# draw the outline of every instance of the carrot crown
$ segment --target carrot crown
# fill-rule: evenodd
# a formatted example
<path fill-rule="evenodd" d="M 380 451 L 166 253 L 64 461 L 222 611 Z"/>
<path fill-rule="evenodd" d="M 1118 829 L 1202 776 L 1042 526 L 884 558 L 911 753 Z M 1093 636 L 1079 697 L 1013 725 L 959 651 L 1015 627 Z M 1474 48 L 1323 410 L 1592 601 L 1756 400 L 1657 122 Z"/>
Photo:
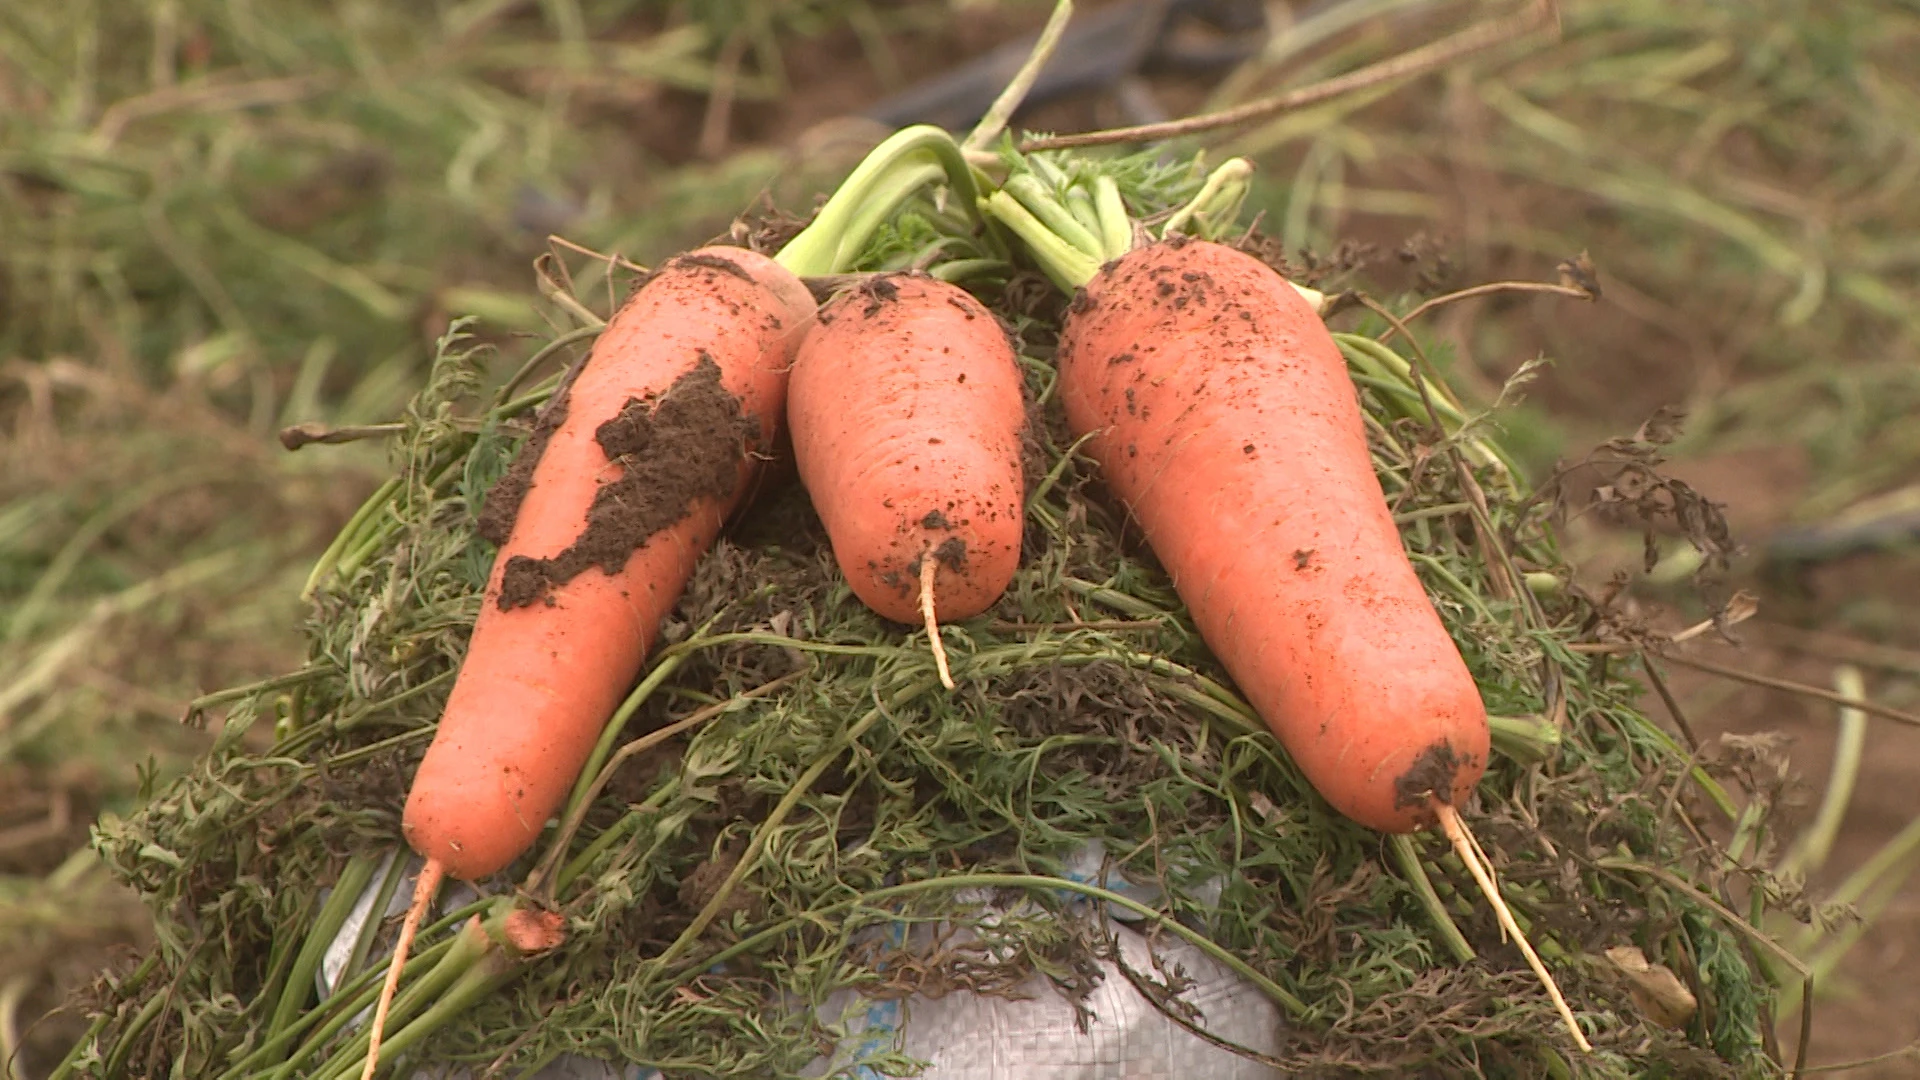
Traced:
<path fill-rule="evenodd" d="M 957 206 L 971 225 L 982 225 L 977 207 L 979 184 L 962 148 L 946 130 L 930 125 L 917 125 L 900 130 L 882 142 L 853 171 L 805 229 L 789 241 L 773 258 L 798 276 L 813 277 L 845 272 L 857 265 L 884 224 L 924 189 L 943 181 L 951 199 L 935 199 L 936 209 Z"/>
<path fill-rule="evenodd" d="M 1248 189 L 1253 166 L 1244 158 L 1232 158 L 1204 175 L 1199 155 L 1186 165 L 1165 165 L 1156 150 L 1106 162 L 1038 153 L 1024 156 L 1009 153 L 1009 176 L 1005 183 L 981 201 L 983 212 L 1015 233 L 1044 273 L 1068 293 L 1088 282 L 1105 262 L 1131 251 L 1140 240 L 1182 234 L 1214 239 L 1234 224 Z M 1129 194 L 1135 206 L 1175 206 L 1152 228 L 1128 210 Z"/>

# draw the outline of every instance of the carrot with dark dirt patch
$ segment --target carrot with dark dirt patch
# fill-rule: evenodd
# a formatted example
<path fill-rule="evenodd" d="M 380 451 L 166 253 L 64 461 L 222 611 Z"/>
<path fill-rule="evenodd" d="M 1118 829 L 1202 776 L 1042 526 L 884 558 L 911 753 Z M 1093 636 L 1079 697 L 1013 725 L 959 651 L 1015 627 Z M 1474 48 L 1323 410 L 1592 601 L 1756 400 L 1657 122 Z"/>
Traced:
<path fill-rule="evenodd" d="M 565 798 L 608 718 L 633 682 L 700 556 L 709 548 L 756 468 L 756 448 L 772 445 L 784 408 L 786 368 L 815 307 L 810 293 L 794 273 L 745 249 L 712 248 L 670 259 L 620 310 L 599 337 L 585 365 L 550 403 L 513 469 L 492 494 L 481 526 L 500 546 L 467 653 L 432 742 L 415 775 L 402 822 L 407 841 L 425 860 L 372 1026 L 364 1076 L 378 1068 L 381 1031 L 415 929 L 445 875 L 475 881 L 502 870 L 532 844 Z"/>
<path fill-rule="evenodd" d="M 926 622 L 944 683 L 951 687 L 936 623 L 977 616 L 1000 598 L 1018 567 L 1023 526 L 1021 442 L 1025 419 L 1021 376 L 1012 346 L 998 320 L 963 290 L 922 275 L 897 274 L 871 280 L 826 304 L 798 352 L 789 390 L 788 413 L 798 471 L 829 534 L 836 561 L 856 595 L 882 617 L 905 623 Z"/>
<path fill-rule="evenodd" d="M 461 879 L 490 876 L 526 850 L 570 790 L 604 724 L 631 685 L 698 560 L 712 543 L 754 469 L 756 449 L 772 445 L 784 406 L 785 370 L 814 305 L 802 282 L 770 260 L 743 249 L 707 249 L 668 261 L 613 319 L 563 397 L 552 402 L 524 473 L 525 488 L 503 483 L 493 497 L 512 509 L 488 518 L 500 548 L 465 661 L 408 799 L 403 831 L 416 851 Z"/>

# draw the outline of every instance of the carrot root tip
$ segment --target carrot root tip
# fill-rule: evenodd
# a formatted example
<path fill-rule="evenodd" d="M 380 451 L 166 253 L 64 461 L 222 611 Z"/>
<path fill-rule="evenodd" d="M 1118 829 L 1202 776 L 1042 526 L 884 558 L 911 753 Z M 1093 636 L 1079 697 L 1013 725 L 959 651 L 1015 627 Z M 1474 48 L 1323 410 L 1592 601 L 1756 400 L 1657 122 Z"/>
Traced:
<path fill-rule="evenodd" d="M 381 1044 L 387 1017 L 415 936 L 427 909 L 437 893 L 445 872 L 444 864 L 435 859 L 428 859 L 417 877 L 412 901 L 404 918 L 382 990 L 369 1030 L 369 1043 L 361 1080 L 371 1080 L 378 1068 Z"/>
<path fill-rule="evenodd" d="M 949 691 L 954 690 L 956 685 L 951 676 L 948 661 L 939 630 L 935 612 L 935 581 L 938 569 L 938 560 L 931 551 L 921 558 L 919 604 L 929 638 L 931 649 L 942 686 Z"/>
<path fill-rule="evenodd" d="M 1437 802 L 1437 816 L 1447 838 L 1489 902 L 1503 931 L 1520 949 L 1537 978 L 1541 981 L 1566 1027 L 1582 1052 L 1592 1052 L 1592 1046 L 1581 1030 L 1559 987 L 1515 921 L 1510 909 L 1501 897 L 1492 876 L 1493 872 L 1478 844 L 1452 805 Z"/>

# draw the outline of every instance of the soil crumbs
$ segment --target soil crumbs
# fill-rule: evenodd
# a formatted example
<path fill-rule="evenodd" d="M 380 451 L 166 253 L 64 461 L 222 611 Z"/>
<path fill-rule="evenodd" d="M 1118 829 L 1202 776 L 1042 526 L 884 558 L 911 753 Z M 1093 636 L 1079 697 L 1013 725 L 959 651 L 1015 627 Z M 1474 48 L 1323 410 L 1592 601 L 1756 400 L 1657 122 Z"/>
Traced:
<path fill-rule="evenodd" d="M 619 414 L 596 428 L 595 438 L 609 461 L 621 465 L 621 477 L 600 487 L 588 512 L 587 526 L 570 546 L 550 558 L 511 556 L 504 569 L 498 604 L 502 611 L 552 599 L 550 590 L 596 565 L 609 575 L 621 573 L 629 556 L 657 533 L 687 517 L 698 498 L 730 499 L 740 483 L 740 467 L 760 424 L 742 412 L 739 400 L 723 387 L 718 364 L 703 350 L 694 368 L 674 382 L 663 394 L 629 399 Z M 522 469 L 521 460 L 536 460 L 545 440 L 531 439 L 502 484 L 519 477 L 530 486 L 532 466 Z M 525 487 L 488 503 L 517 507 Z"/>

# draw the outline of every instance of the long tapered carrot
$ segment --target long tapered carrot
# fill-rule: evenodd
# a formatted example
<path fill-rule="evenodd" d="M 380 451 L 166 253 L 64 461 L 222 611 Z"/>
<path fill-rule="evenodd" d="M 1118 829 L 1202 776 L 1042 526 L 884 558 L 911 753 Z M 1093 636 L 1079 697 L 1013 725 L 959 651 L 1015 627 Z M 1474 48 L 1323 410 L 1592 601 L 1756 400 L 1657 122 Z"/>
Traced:
<path fill-rule="evenodd" d="M 417 925 L 442 875 L 477 881 L 502 869 L 531 845 L 564 798 L 613 710 L 637 675 L 665 617 L 748 484 L 783 415 L 787 367 L 815 306 L 800 278 L 770 259 L 742 249 L 710 247 L 671 259 L 617 312 L 578 374 L 544 412 L 527 450 L 494 492 L 482 526 L 501 544 L 468 650 L 434 738 L 414 777 L 403 820 L 405 838 L 426 861 L 376 1010 L 363 1077 L 370 1080 L 378 1068 L 382 1026 Z"/>
<path fill-rule="evenodd" d="M 414 849 L 458 879 L 475 880 L 496 872 L 528 848 L 571 787 L 605 720 L 634 681 L 666 615 L 749 480 L 760 450 L 771 445 L 784 410 L 785 371 L 814 306 L 802 282 L 770 260 L 743 249 L 703 249 L 668 261 L 614 318 L 566 393 L 543 418 L 532 468 L 509 478 L 492 498 L 516 500 L 462 669 L 410 793 L 403 829 Z"/>
<path fill-rule="evenodd" d="M 1468 799 L 1486 764 L 1490 731 L 1477 686 L 1408 561 L 1369 457 L 1357 396 L 1338 348 L 1307 302 L 1281 277 L 1256 259 L 1222 245 L 1194 241 L 1146 246 L 1110 264 L 1088 282 L 1062 329 L 1059 390 L 1072 431 L 1095 433 L 1085 449 L 1144 530 L 1207 642 L 1319 792 L 1344 814 L 1377 830 L 1403 832 L 1435 824 L 1432 797 L 1454 806 Z"/>

